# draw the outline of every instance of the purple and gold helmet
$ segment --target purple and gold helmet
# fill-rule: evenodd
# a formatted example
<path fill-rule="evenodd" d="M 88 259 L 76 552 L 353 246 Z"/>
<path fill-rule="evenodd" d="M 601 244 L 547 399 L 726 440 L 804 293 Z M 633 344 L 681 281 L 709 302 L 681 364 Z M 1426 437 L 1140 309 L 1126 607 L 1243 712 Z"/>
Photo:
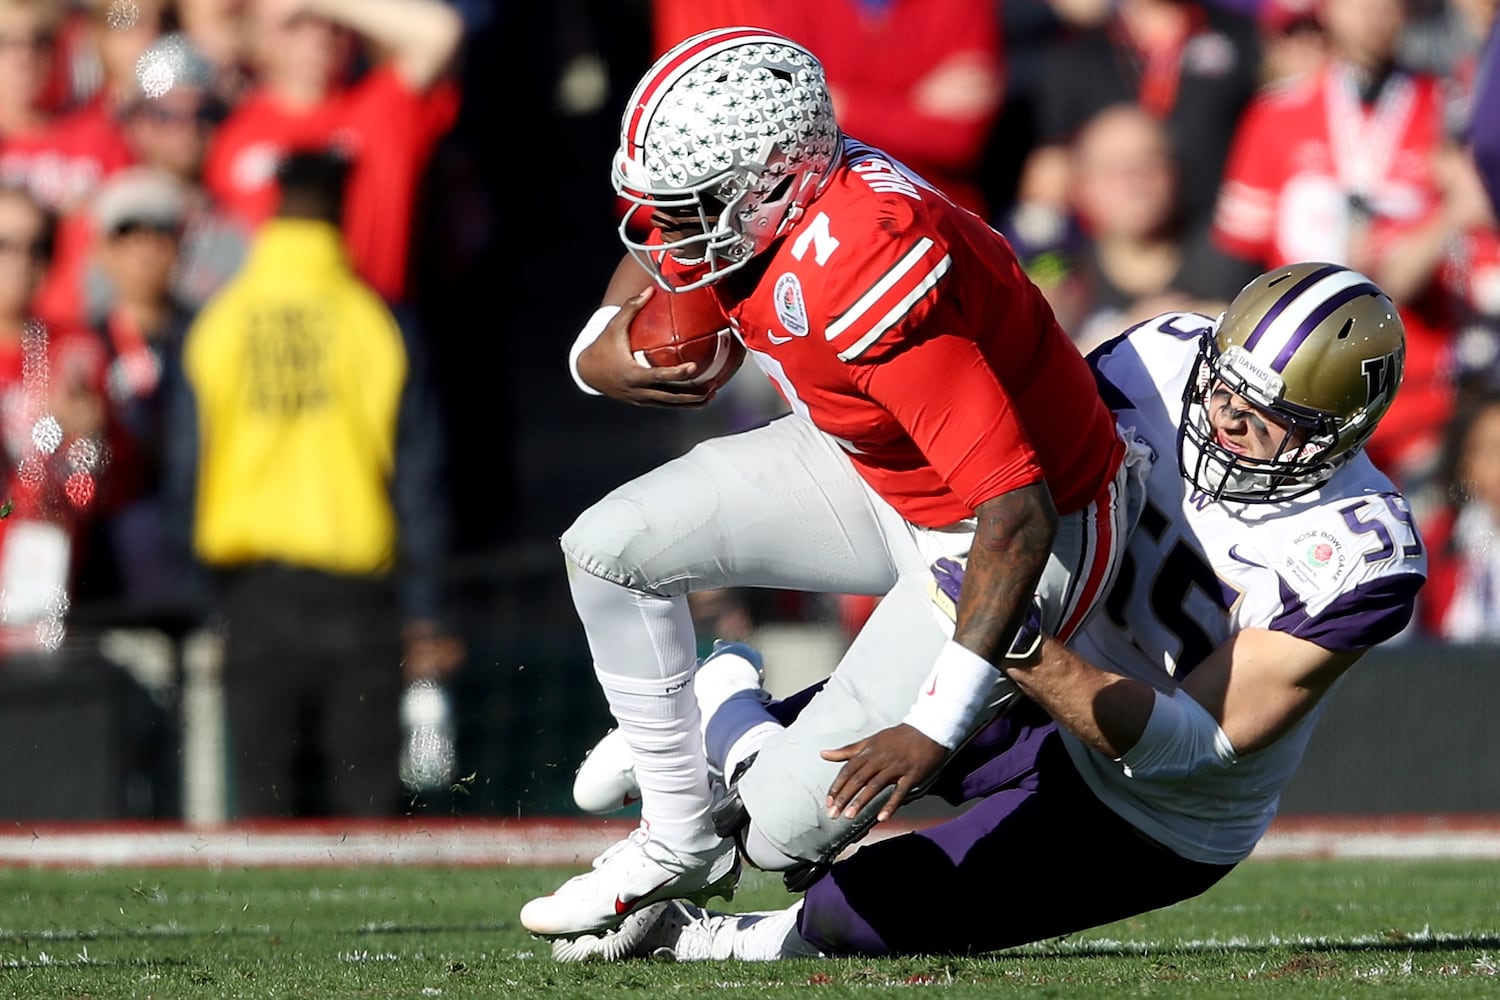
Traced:
<path fill-rule="evenodd" d="M 1247 285 L 1204 337 L 1195 371 L 1186 386 L 1178 449 L 1182 475 L 1211 498 L 1250 503 L 1282 502 L 1314 491 L 1363 446 L 1390 405 L 1402 380 L 1405 349 L 1405 327 L 1392 300 L 1366 276 L 1349 268 L 1331 263 L 1299 263 L 1270 270 Z M 1239 454 L 1219 444 L 1209 416 L 1209 396 L 1220 385 L 1290 427 L 1275 455 L 1265 460 Z"/>

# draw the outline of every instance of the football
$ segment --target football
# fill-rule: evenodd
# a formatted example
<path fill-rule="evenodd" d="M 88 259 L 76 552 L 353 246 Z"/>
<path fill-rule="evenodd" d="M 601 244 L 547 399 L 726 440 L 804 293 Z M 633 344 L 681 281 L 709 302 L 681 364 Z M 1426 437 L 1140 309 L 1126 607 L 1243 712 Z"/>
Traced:
<path fill-rule="evenodd" d="M 684 292 L 668 292 L 658 287 L 632 320 L 629 332 L 632 354 L 642 367 L 659 367 L 691 362 L 699 364 L 698 373 L 687 381 L 692 385 L 717 390 L 735 373 L 744 360 L 745 350 L 711 291 L 705 287 Z"/>

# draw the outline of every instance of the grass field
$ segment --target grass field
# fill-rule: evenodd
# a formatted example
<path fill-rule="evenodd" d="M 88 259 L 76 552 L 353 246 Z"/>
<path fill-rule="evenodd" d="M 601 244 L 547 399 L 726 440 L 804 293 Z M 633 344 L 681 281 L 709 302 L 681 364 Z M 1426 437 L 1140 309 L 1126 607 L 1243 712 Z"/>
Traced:
<path fill-rule="evenodd" d="M 560 966 L 514 920 L 520 905 L 577 869 L 372 865 L 347 868 L 0 868 L 0 996 L 19 998 L 372 998 L 467 998 L 720 996 L 761 998 L 906 996 L 914 987 L 947 997 L 1441 998 L 1500 996 L 1500 866 L 1491 861 L 1251 860 L 1198 900 L 1073 937 L 975 959 L 817 960 L 764 964 L 636 962 L 610 966 Z M 748 872 L 735 908 L 778 906 L 789 898 L 772 876 Z"/>

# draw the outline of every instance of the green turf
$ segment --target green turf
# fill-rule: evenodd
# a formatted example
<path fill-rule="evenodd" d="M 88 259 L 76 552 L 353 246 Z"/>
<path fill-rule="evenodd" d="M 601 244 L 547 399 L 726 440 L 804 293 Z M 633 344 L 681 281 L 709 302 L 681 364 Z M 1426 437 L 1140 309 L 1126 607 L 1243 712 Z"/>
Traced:
<path fill-rule="evenodd" d="M 947 998 L 1013 996 L 1049 998 L 1190 997 L 1398 998 L 1500 996 L 1500 867 L 1492 863 L 1413 862 L 1250 862 L 1198 900 L 1073 937 L 977 959 L 817 960 L 763 964 L 638 962 L 609 966 L 560 966 L 515 923 L 520 904 L 569 873 L 536 869 L 450 870 L 425 868 L 47 871 L 0 869 L 0 996 L 20 998 L 407 998 L 715 996 L 759 998 L 909 996 L 914 986 Z M 774 907 L 788 899 L 776 879 L 752 872 L 735 903 L 738 908 Z"/>

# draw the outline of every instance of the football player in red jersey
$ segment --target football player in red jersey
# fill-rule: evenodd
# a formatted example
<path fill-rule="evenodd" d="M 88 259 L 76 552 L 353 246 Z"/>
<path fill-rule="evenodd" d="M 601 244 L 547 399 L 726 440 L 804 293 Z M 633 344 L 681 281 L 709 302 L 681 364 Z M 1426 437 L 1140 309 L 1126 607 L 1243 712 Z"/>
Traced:
<path fill-rule="evenodd" d="M 826 791 L 836 780 L 849 797 L 839 814 L 785 823 L 788 836 L 754 823 L 758 798 L 777 789 L 740 787 L 752 824 L 738 834 L 750 862 L 780 870 L 820 860 L 920 789 L 967 736 L 1016 695 L 995 664 L 1042 629 L 1065 637 L 1077 629 L 1114 575 L 1148 461 L 1120 435 L 1082 359 L 1001 236 L 885 154 L 839 132 L 818 59 L 792 39 L 741 26 L 697 34 L 661 56 L 627 104 L 612 178 L 631 208 L 621 222 L 621 239 L 652 281 L 621 270 L 573 350 L 574 375 L 584 390 L 638 403 L 696 405 L 706 396 L 680 384 L 693 366 L 642 369 L 628 351 L 628 323 L 648 295 L 710 286 L 757 365 L 779 387 L 792 412 L 754 430 L 714 439 L 615 490 L 582 514 L 562 536 L 573 597 L 594 657 L 595 671 L 629 751 L 642 796 L 642 827 L 596 860 L 592 870 L 522 908 L 521 923 L 536 934 L 563 937 L 604 930 L 651 901 L 732 892 L 740 868 L 736 842 L 716 831 L 694 682 L 696 644 L 686 598 L 689 591 L 733 586 L 884 595 L 880 604 L 808 711 L 759 753 L 799 763 L 755 770 L 800 775 Z M 946 617 L 928 587 L 939 558 L 966 564 L 962 594 Z"/>

